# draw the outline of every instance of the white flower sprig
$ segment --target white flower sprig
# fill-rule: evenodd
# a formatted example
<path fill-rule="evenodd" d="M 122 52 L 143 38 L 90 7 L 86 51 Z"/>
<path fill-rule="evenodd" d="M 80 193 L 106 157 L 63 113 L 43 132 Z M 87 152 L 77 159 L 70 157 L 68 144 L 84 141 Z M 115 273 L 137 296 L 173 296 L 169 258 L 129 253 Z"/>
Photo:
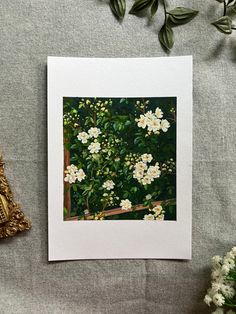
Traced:
<path fill-rule="evenodd" d="M 224 313 L 231 314 L 236 313 L 232 309 L 236 309 L 236 301 L 235 297 L 236 293 L 235 289 L 236 277 L 236 247 L 234 247 L 223 257 L 217 255 L 212 258 L 212 272 L 211 276 L 212 278 L 211 287 L 207 290 L 207 294 L 205 295 L 204 302 L 210 307 L 212 303 L 217 307 L 216 311 L 212 312 L 215 314 L 219 314 Z M 224 312 L 225 308 L 229 311 Z"/>
<path fill-rule="evenodd" d="M 65 173 L 66 175 L 64 179 L 65 182 L 69 182 L 71 184 L 76 182 L 77 181 L 81 182 L 81 181 L 85 179 L 86 175 L 81 167 L 79 170 L 75 165 L 71 164 L 72 165 L 67 166 L 67 170 L 65 170 Z"/>
<path fill-rule="evenodd" d="M 160 134 L 160 131 L 167 132 L 170 126 L 170 124 L 167 119 L 162 119 L 163 115 L 163 113 L 162 111 L 158 106 L 153 114 L 152 110 L 140 115 L 140 117 L 136 119 L 137 124 L 139 128 L 147 129 L 149 135 L 152 133 L 156 134 Z"/>

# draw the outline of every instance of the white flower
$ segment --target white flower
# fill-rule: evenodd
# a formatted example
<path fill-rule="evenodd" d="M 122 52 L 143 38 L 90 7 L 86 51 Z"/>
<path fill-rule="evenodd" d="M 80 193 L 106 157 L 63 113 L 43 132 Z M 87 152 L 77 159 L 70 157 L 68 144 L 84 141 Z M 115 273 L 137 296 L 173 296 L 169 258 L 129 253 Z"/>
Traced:
<path fill-rule="evenodd" d="M 215 294 L 216 293 L 221 290 L 222 286 L 222 283 L 218 282 L 213 282 L 212 285 L 212 292 L 213 290 Z"/>
<path fill-rule="evenodd" d="M 121 200 L 120 205 L 121 206 L 123 210 L 127 210 L 131 208 L 132 207 L 132 203 L 127 199 L 123 200 Z"/>
<path fill-rule="evenodd" d="M 221 306 L 225 303 L 225 299 L 223 295 L 219 293 L 216 293 L 213 297 L 212 299 L 214 304 L 217 306 Z"/>
<path fill-rule="evenodd" d="M 153 178 L 157 178 L 160 177 L 161 171 L 159 170 L 159 166 L 150 166 L 148 170 L 147 169 L 147 174 Z"/>
<path fill-rule="evenodd" d="M 133 178 L 137 179 L 138 180 L 142 179 L 144 175 L 144 170 L 137 170 L 137 169 L 133 171 Z"/>
<path fill-rule="evenodd" d="M 89 139 L 89 135 L 85 132 L 80 132 L 77 137 L 79 141 L 80 140 L 83 144 L 87 143 L 88 139 Z"/>
<path fill-rule="evenodd" d="M 225 275 L 229 275 L 227 274 L 231 271 L 230 270 L 229 266 L 224 264 L 221 269 L 222 274 Z"/>
<path fill-rule="evenodd" d="M 103 183 L 103 188 L 107 189 L 108 190 L 112 190 L 114 188 L 115 184 L 112 180 L 108 180 Z"/>
<path fill-rule="evenodd" d="M 205 295 L 204 301 L 209 307 L 212 301 L 212 298 L 207 294 L 208 295 Z"/>
<path fill-rule="evenodd" d="M 235 294 L 235 292 L 234 288 L 231 287 L 227 285 L 222 285 L 222 286 L 221 290 L 224 296 L 229 299 L 233 298 Z"/>
<path fill-rule="evenodd" d="M 224 265 L 228 266 L 231 270 L 232 269 L 236 266 L 235 265 L 234 259 L 229 258 L 225 258 L 224 261 Z"/>
<path fill-rule="evenodd" d="M 153 158 L 151 154 L 144 153 L 146 154 L 141 155 L 141 158 L 144 163 L 150 163 L 151 162 Z"/>
<path fill-rule="evenodd" d="M 71 184 L 76 182 L 76 175 L 74 174 L 66 174 L 66 177 L 64 179 L 65 182 L 69 182 Z"/>
<path fill-rule="evenodd" d="M 222 275 L 220 270 L 218 269 L 216 270 L 214 270 L 211 275 L 213 280 L 219 279 Z"/>
<path fill-rule="evenodd" d="M 138 127 L 145 129 L 147 125 L 147 119 L 144 115 L 140 115 L 140 118 L 136 121 L 138 121 Z"/>
<path fill-rule="evenodd" d="M 79 169 L 77 173 L 76 174 L 78 181 L 80 182 L 85 179 L 86 175 L 83 170 L 84 169 Z"/>
<path fill-rule="evenodd" d="M 155 219 L 154 215 L 150 214 L 146 214 L 143 219 L 147 221 L 151 221 L 155 220 Z"/>
<path fill-rule="evenodd" d="M 212 260 L 212 264 L 213 268 L 217 268 L 221 266 L 222 258 L 218 255 L 217 255 L 213 257 Z"/>
<path fill-rule="evenodd" d="M 80 182 L 85 179 L 86 175 L 83 170 L 84 169 L 78 169 L 75 165 L 71 164 L 72 165 L 67 166 L 67 170 L 65 172 L 66 175 L 64 179 L 65 182 L 69 182 L 71 184 L 76 182 L 77 179 Z"/>
<path fill-rule="evenodd" d="M 151 112 L 153 111 L 149 111 L 145 113 L 145 117 L 149 119 L 153 119 L 155 117 L 153 113 Z"/>
<path fill-rule="evenodd" d="M 151 177 L 147 175 L 142 179 L 141 178 L 141 183 L 144 185 L 151 184 L 153 180 L 152 177 Z"/>
<path fill-rule="evenodd" d="M 225 257 L 225 258 L 229 258 L 234 260 L 235 257 L 232 251 L 229 252 L 228 251 Z"/>
<path fill-rule="evenodd" d="M 139 163 L 138 161 L 135 165 L 134 164 L 135 170 L 142 171 L 146 170 L 147 168 L 147 167 L 146 163 L 145 163 L 141 161 Z"/>
<path fill-rule="evenodd" d="M 169 127 L 170 127 L 170 123 L 165 119 L 164 119 L 162 120 L 161 121 L 161 128 L 163 132 L 167 132 Z"/>
<path fill-rule="evenodd" d="M 101 130 L 99 128 L 95 127 L 91 127 L 88 131 L 89 136 L 92 137 L 96 138 L 100 135 L 98 134 L 101 134 Z"/>
<path fill-rule="evenodd" d="M 98 153 L 100 151 L 101 147 L 100 143 L 96 142 L 91 143 L 88 147 L 88 148 L 90 152 L 90 153 L 94 154 L 92 153 Z"/>
<path fill-rule="evenodd" d="M 158 107 L 157 107 L 155 111 L 155 114 L 158 119 L 161 119 L 163 117 L 163 113 L 161 109 Z"/>
<path fill-rule="evenodd" d="M 156 118 L 152 118 L 154 119 L 149 119 L 148 124 L 147 122 L 148 126 L 148 131 L 153 131 L 154 133 L 160 130 L 161 128 L 161 120 L 160 120 Z"/>
<path fill-rule="evenodd" d="M 158 216 L 157 215 L 156 220 L 161 221 L 165 220 L 164 219 L 164 214 L 162 214 Z"/>
<path fill-rule="evenodd" d="M 149 200 L 153 197 L 151 196 L 153 195 L 150 194 L 146 195 L 145 199 L 146 197 L 146 200 Z"/>
<path fill-rule="evenodd" d="M 157 216 L 161 214 L 162 210 L 163 209 L 161 205 L 158 205 L 153 208 L 152 207 L 152 211 L 156 214 L 153 215 Z"/>

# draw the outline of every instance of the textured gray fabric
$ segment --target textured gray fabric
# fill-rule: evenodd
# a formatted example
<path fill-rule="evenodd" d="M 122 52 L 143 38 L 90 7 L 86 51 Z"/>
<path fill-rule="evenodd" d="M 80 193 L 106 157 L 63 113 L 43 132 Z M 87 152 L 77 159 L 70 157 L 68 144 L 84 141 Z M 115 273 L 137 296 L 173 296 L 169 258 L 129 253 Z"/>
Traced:
<path fill-rule="evenodd" d="M 84 261 L 47 263 L 47 198 L 46 103 L 46 61 L 48 55 L 62 56 L 111 57 L 152 57 L 165 55 L 159 45 L 156 31 L 164 17 L 160 13 L 149 28 L 147 20 L 128 15 L 122 25 L 113 18 L 105 1 L 99 0 L 1 0 L 0 7 L 0 149 L 4 152 L 8 177 L 12 185 L 16 198 L 22 205 L 23 211 L 33 220 L 33 228 L 30 232 L 10 240 L 0 242 L 0 314 L 47 313 L 81 313 L 90 314 L 110 313 L 117 314 L 124 313 L 197 314 L 210 312 L 201 300 L 209 283 L 209 263 L 212 255 L 223 253 L 235 244 L 236 200 L 236 146 L 235 139 L 236 133 L 235 80 L 236 40 L 235 35 L 227 38 L 215 30 L 209 23 L 221 14 L 220 4 L 215 1 L 195 0 L 169 0 L 171 7 L 185 5 L 202 11 L 198 17 L 189 24 L 175 30 L 176 43 L 172 55 L 194 55 L 194 120 L 193 141 L 194 145 L 193 160 L 193 258 L 191 262 L 143 260 Z M 133 1 L 127 0 L 129 8 Z"/>

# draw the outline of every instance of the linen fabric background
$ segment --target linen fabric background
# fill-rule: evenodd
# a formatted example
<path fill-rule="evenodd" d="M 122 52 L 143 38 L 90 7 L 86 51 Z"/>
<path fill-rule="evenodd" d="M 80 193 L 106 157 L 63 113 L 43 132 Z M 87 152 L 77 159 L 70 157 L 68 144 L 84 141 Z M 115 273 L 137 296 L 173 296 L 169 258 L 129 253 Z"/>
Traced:
<path fill-rule="evenodd" d="M 48 55 L 84 57 L 145 57 L 166 56 L 159 45 L 157 32 L 163 21 L 161 6 L 158 14 L 150 27 L 147 18 L 139 18 L 127 14 L 122 25 L 113 17 L 106 2 L 101 0 L 1 0 L 0 8 L 0 148 L 4 154 L 6 165 L 6 173 L 14 191 L 15 199 L 21 203 L 23 211 L 32 219 L 33 227 L 31 231 L 11 239 L 0 241 L 0 314 L 47 313 L 113 314 L 128 313 L 142 314 L 147 313 L 172 314 L 177 313 L 188 314 L 211 313 L 202 300 L 210 282 L 210 260 L 214 254 L 223 254 L 235 244 L 236 160 L 236 115 L 235 96 L 236 34 L 229 37 L 219 33 L 210 23 L 222 14 L 222 5 L 213 0 L 169 0 L 169 7 L 185 6 L 200 10 L 199 15 L 191 23 L 174 29 L 176 42 L 171 55 L 193 55 L 194 63 L 193 148 L 193 261 L 131 260 L 102 260 L 47 263 L 47 134 L 46 63 Z M 133 0 L 127 0 L 127 8 L 131 7 Z M 157 244 L 165 239 L 157 239 Z"/>

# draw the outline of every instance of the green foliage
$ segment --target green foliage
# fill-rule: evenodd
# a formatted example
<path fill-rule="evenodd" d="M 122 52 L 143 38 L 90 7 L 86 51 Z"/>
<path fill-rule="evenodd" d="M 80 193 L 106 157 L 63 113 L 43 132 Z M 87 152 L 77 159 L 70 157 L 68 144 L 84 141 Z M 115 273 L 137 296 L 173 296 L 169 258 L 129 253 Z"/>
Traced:
<path fill-rule="evenodd" d="M 159 3 L 162 2 L 164 11 L 165 19 L 164 25 L 163 25 L 158 33 L 159 40 L 163 48 L 166 52 L 170 52 L 174 44 L 174 36 L 173 32 L 172 27 L 188 23 L 198 14 L 198 11 L 183 7 L 177 7 L 167 12 L 166 7 L 166 0 L 135 0 L 129 12 L 129 14 L 139 15 L 143 11 L 149 15 L 152 19 L 156 14 L 159 7 Z M 125 12 L 126 5 L 124 0 L 110 0 L 110 6 L 115 16 L 120 19 L 123 19 Z M 231 0 L 228 1 L 232 2 Z"/>
<path fill-rule="evenodd" d="M 172 28 L 165 24 L 161 29 L 159 33 L 159 40 L 161 44 L 165 50 L 170 51 L 172 48 L 174 44 L 174 34 Z"/>
<path fill-rule="evenodd" d="M 119 19 L 123 19 L 124 15 L 125 15 L 126 7 L 126 1 L 124 0 L 110 0 L 110 5 L 111 9 L 115 16 Z"/>
<path fill-rule="evenodd" d="M 213 25 L 221 32 L 225 34 L 231 34 L 232 32 L 232 22 L 231 18 L 227 16 L 224 16 L 220 18 L 216 21 L 211 24 Z"/>
<path fill-rule="evenodd" d="M 175 170 L 168 171 L 168 160 L 176 161 L 176 124 L 175 120 L 176 98 L 151 98 L 146 104 L 145 99 L 126 98 L 98 99 L 64 98 L 64 132 L 65 148 L 70 151 L 71 164 L 83 169 L 86 175 L 85 180 L 71 184 L 72 212 L 82 218 L 84 214 L 84 210 L 89 209 L 90 213 L 95 214 L 104 210 L 118 208 L 122 199 L 129 199 L 134 206 L 141 204 L 148 207 L 154 202 L 160 200 L 176 199 L 176 177 Z M 154 163 L 158 161 L 162 169 L 161 176 L 148 185 L 141 185 L 133 176 L 133 170 L 132 166 L 142 154 L 152 154 Z M 158 134 L 147 134 L 147 130 L 137 126 L 137 119 L 143 113 L 151 110 L 155 111 L 156 107 L 161 107 L 165 118 L 171 123 L 168 132 L 162 132 Z M 93 140 L 89 138 L 86 143 L 82 143 L 77 137 L 80 132 L 85 132 L 94 127 L 98 128 L 102 131 L 95 140 L 101 144 L 101 149 L 96 153 L 91 153 L 88 148 Z M 174 220 L 176 216 L 175 204 L 164 203 L 167 219 Z M 144 211 L 138 213 L 134 211 L 129 213 L 120 215 L 119 219 L 143 219 Z M 103 188 L 103 183 L 108 180 L 113 180 L 115 188 L 109 191 Z M 145 200 L 148 193 L 152 197 L 150 201 Z M 117 219 L 115 215 L 105 219 Z M 167 169 L 164 168 L 167 163 Z"/>
<path fill-rule="evenodd" d="M 223 16 L 211 23 L 212 25 L 216 27 L 217 30 L 224 34 L 229 35 L 231 34 L 233 30 L 236 30 L 236 28 L 231 24 L 233 23 L 232 18 L 233 14 L 236 14 L 236 0 L 219 0 L 217 1 L 223 4 Z"/>
<path fill-rule="evenodd" d="M 185 24 L 191 21 L 198 13 L 198 11 L 183 7 L 176 7 L 176 8 L 167 12 L 169 16 L 169 20 L 175 25 L 178 25 Z"/>

